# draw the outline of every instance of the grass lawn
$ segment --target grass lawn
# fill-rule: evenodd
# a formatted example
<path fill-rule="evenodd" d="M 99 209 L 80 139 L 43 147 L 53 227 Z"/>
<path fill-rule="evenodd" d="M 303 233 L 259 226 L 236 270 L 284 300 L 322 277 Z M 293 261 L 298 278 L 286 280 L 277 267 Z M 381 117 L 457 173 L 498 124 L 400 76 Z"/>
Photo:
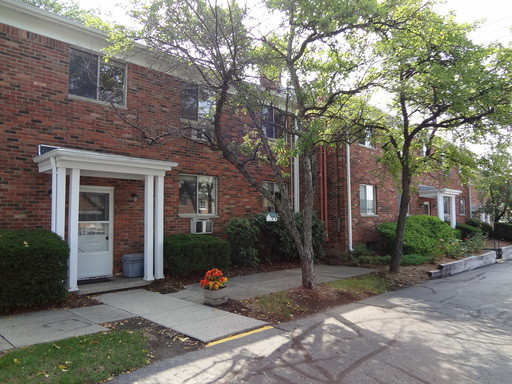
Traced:
<path fill-rule="evenodd" d="M 322 311 L 334 306 L 361 300 L 379 294 L 386 292 L 393 288 L 393 281 L 386 277 L 379 276 L 374 274 L 367 275 L 318 284 L 317 290 L 306 290 L 302 288 L 296 288 L 278 292 L 243 301 L 240 307 L 231 302 L 231 307 L 226 309 L 272 323 L 286 321 Z"/>
<path fill-rule="evenodd" d="M 0 383 L 24 384 L 35 383 L 62 383 L 68 384 L 97 383 L 111 378 L 116 375 L 136 369 L 149 363 L 148 358 L 147 342 L 144 336 L 138 331 L 113 331 L 76 337 L 50 343 L 46 343 L 17 349 L 0 355 Z"/>
<path fill-rule="evenodd" d="M 386 292 L 391 288 L 392 284 L 390 280 L 384 277 L 381 277 L 374 274 L 369 274 L 358 277 L 339 280 L 324 283 L 322 284 L 337 291 L 344 292 L 351 294 L 359 299 L 363 299 L 375 295 L 381 294 Z"/>

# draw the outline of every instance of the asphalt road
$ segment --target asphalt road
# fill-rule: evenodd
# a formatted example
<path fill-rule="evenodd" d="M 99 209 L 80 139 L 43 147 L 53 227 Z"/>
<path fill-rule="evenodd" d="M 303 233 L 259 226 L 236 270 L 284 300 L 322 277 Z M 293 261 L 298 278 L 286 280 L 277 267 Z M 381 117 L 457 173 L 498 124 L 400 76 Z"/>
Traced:
<path fill-rule="evenodd" d="M 339 307 L 315 316 L 279 325 L 273 329 L 159 362 L 115 379 L 114 383 L 350 383 L 465 383 L 512 383 L 512 260 L 483 268 L 378 296 L 358 303 Z"/>

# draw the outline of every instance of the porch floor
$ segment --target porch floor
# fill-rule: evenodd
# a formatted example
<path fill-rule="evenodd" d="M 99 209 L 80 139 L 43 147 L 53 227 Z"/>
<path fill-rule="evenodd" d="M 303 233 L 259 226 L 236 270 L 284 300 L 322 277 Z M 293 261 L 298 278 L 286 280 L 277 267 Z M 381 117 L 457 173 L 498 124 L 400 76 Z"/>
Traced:
<path fill-rule="evenodd" d="M 110 278 L 110 281 L 96 283 L 86 284 L 79 284 L 79 290 L 75 293 L 82 295 L 115 291 L 141 287 L 148 285 L 152 282 L 150 281 L 146 281 L 142 279 L 142 277 L 129 278 L 121 276 L 114 276 Z"/>

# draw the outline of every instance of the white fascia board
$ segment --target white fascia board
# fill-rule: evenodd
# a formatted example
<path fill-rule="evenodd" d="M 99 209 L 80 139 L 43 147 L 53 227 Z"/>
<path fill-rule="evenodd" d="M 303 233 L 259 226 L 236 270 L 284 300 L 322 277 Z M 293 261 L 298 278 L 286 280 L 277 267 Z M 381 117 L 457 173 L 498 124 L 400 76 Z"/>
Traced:
<path fill-rule="evenodd" d="M 82 170 L 84 175 L 103 177 L 113 177 L 120 178 L 139 179 L 146 175 L 161 176 L 165 176 L 165 173 L 178 165 L 178 163 L 165 161 L 99 153 L 88 151 L 69 149 L 63 148 L 59 148 L 34 158 L 34 160 L 39 166 L 39 171 L 43 173 L 48 173 L 52 172 L 52 168 L 51 159 L 54 159 L 56 167 L 61 167 L 69 169 L 78 169 Z"/>
<path fill-rule="evenodd" d="M 462 192 L 461 190 L 449 189 L 448 188 L 432 189 L 428 189 L 420 190 L 419 193 L 419 197 L 426 198 L 436 198 L 439 194 L 445 196 L 457 196 L 461 194 Z"/>
<path fill-rule="evenodd" d="M 110 44 L 107 43 L 108 35 L 101 31 L 93 28 L 87 27 L 79 23 L 53 13 L 43 10 L 31 5 L 14 0 L 0 0 L 0 23 L 25 30 L 63 42 L 79 48 L 99 53 Z M 148 57 L 150 53 L 147 49 L 144 53 L 144 46 L 137 44 L 135 53 L 121 56 L 118 57 L 119 59 L 145 67 L 150 68 Z"/>

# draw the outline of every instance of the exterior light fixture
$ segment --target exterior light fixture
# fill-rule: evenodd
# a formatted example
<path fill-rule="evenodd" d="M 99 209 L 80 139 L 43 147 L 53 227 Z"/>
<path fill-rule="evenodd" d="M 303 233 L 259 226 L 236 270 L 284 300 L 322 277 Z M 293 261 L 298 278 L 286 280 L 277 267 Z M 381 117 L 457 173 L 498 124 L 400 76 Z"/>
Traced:
<path fill-rule="evenodd" d="M 131 201 L 133 202 L 137 202 L 138 200 L 138 195 L 136 193 L 132 193 L 131 196 Z"/>

